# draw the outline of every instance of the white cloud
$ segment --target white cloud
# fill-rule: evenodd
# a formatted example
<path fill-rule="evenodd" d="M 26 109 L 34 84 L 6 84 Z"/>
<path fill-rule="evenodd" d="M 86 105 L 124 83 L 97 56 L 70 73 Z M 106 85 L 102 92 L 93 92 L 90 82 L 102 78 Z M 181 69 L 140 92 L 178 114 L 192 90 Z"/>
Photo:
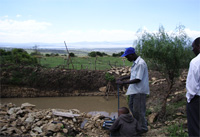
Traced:
<path fill-rule="evenodd" d="M 197 38 L 198 37 L 200 37 L 200 31 L 191 30 L 187 28 L 186 27 L 185 31 L 188 36 L 193 40 Z"/>
<path fill-rule="evenodd" d="M 85 31 L 79 30 L 80 31 L 71 30 L 67 30 L 69 31 L 64 30 L 61 32 L 53 32 L 51 28 L 52 24 L 47 22 L 39 22 L 34 20 L 30 20 L 20 21 L 8 19 L 3 19 L 5 20 L 0 20 L 0 42 L 22 43 L 33 42 L 57 43 L 59 43 L 65 41 L 68 43 L 75 42 L 87 41 L 91 42 L 110 41 L 134 40 L 138 39 L 137 38 L 138 33 L 134 31 L 122 30 L 105 30 L 107 29 L 99 30 L 89 30 Z M 187 28 L 185 31 L 188 35 L 190 38 L 194 39 L 199 36 L 200 36 L 200 31 L 197 31 L 191 30 Z M 144 27 L 140 30 L 146 30 L 144 31 L 150 32 L 146 27 Z M 151 31 L 151 32 L 156 33 L 156 31 Z M 171 31 L 167 32 L 170 34 Z"/>
<path fill-rule="evenodd" d="M 118 30 L 99 30 L 101 31 L 93 30 L 90 30 L 86 31 L 68 31 L 61 34 L 62 37 L 66 39 L 66 41 L 72 42 L 77 41 L 114 41 L 129 40 L 134 38 L 135 34 L 136 33 L 132 31 Z"/>
<path fill-rule="evenodd" d="M 18 18 L 22 16 L 23 15 L 17 14 L 16 17 Z"/>
<path fill-rule="evenodd" d="M 46 29 L 46 28 L 52 24 L 45 22 L 38 22 L 34 20 L 19 21 L 8 19 L 4 20 L 0 20 L 0 32 L 14 33 L 29 32 L 35 32 Z"/>

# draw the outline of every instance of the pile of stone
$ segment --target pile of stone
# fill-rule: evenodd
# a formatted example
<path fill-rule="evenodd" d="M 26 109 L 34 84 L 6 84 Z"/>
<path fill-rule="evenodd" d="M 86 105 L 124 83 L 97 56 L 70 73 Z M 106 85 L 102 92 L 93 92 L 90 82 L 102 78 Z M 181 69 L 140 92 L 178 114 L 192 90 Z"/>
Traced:
<path fill-rule="evenodd" d="M 114 74 L 122 76 L 130 75 L 130 73 L 131 67 L 125 66 L 127 67 L 114 67 L 109 70 L 108 73 L 113 74 Z"/>
<path fill-rule="evenodd" d="M 108 131 L 103 129 L 103 124 L 104 120 L 102 115 L 98 114 L 94 116 L 85 113 L 81 113 L 80 111 L 76 109 L 66 110 L 57 110 L 53 109 L 41 110 L 36 109 L 34 105 L 27 103 L 22 104 L 21 107 L 17 107 L 15 104 L 9 103 L 7 104 L 0 104 L 0 136 L 98 136 L 108 136 Z"/>

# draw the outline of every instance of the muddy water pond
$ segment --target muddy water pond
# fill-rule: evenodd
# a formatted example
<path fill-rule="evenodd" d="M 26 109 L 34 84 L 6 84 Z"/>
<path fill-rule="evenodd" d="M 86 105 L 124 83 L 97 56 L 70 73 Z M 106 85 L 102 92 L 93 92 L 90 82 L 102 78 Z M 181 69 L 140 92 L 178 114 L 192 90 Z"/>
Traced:
<path fill-rule="evenodd" d="M 112 96 L 108 97 L 108 101 L 105 97 L 101 96 L 92 96 L 82 97 L 78 96 L 80 97 L 50 97 L 30 98 L 1 98 L 1 103 L 10 103 L 10 102 L 17 105 L 17 106 L 21 106 L 22 103 L 26 103 L 27 102 L 36 105 L 36 108 L 39 109 L 77 109 L 83 112 L 89 113 L 93 115 L 97 113 L 100 113 L 106 116 L 111 116 L 109 117 L 116 116 L 118 107 L 118 98 L 114 96 Z M 120 97 L 120 107 L 124 106 L 128 107 L 127 102 L 125 97 Z"/>

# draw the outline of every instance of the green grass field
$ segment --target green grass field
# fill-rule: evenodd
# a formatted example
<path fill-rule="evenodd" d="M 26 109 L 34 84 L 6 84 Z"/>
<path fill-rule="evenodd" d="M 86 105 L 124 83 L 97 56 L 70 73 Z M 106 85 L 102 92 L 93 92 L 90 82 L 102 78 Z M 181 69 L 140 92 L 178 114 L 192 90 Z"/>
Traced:
<path fill-rule="evenodd" d="M 45 57 L 38 59 L 41 65 L 49 68 L 60 67 L 72 69 L 72 65 L 73 63 L 74 69 L 80 70 L 81 69 L 98 70 L 106 70 L 111 68 L 111 66 L 116 67 L 127 66 L 131 66 L 132 64 L 132 63 L 126 60 L 126 59 L 119 57 L 84 57 L 71 57 L 72 64 L 71 63 L 71 62 L 67 60 L 67 57 Z M 67 62 L 70 62 L 69 67 L 67 67 Z M 123 59 L 124 59 L 124 63 L 123 60 Z"/>

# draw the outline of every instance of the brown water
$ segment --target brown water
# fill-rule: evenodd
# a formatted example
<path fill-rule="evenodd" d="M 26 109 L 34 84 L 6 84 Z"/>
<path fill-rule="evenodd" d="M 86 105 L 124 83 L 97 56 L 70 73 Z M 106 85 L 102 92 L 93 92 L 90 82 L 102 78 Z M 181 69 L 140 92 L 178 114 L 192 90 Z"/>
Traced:
<path fill-rule="evenodd" d="M 50 97 L 30 98 L 1 98 L 1 103 L 10 103 L 10 102 L 17 105 L 17 106 L 21 106 L 22 103 L 26 103 L 27 102 L 36 105 L 36 108 L 39 109 L 49 109 L 47 108 L 54 109 L 77 109 L 81 111 L 82 112 L 84 112 L 92 114 L 100 113 L 106 116 L 115 116 L 118 108 L 118 98 L 113 96 L 109 97 L 107 101 L 103 96 L 94 97 L 88 96 L 86 97 Z M 126 97 L 120 97 L 120 107 L 125 106 L 127 107 Z"/>

